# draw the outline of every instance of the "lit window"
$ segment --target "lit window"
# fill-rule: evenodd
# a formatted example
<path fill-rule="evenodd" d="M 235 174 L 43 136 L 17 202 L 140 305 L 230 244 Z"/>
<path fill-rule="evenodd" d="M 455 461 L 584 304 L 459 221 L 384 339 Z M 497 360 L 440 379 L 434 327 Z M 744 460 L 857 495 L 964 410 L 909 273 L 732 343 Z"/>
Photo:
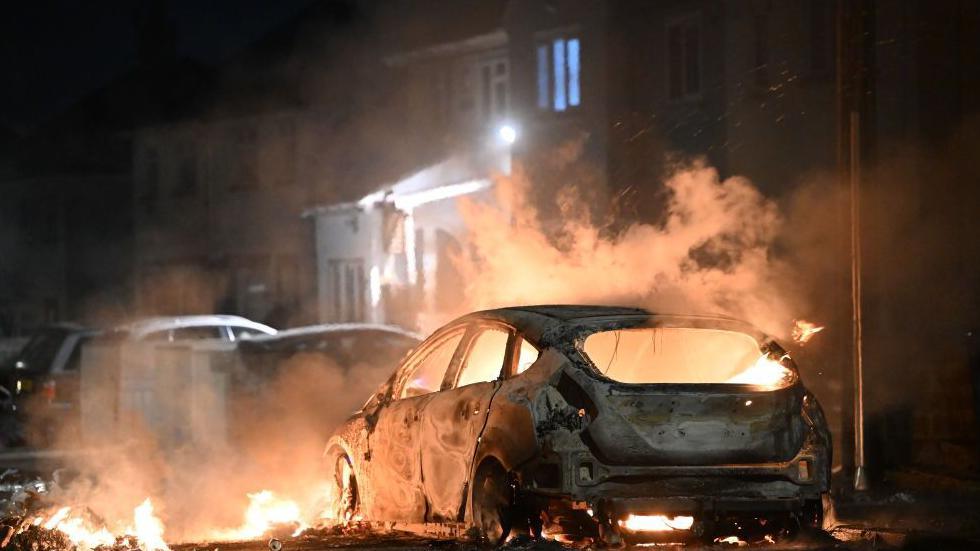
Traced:
<path fill-rule="evenodd" d="M 566 77 L 565 40 L 558 39 L 553 42 L 554 76 L 555 85 L 554 90 L 553 106 L 556 111 L 563 111 L 567 108 L 566 99 Z"/>
<path fill-rule="evenodd" d="M 568 76 L 568 103 L 572 106 L 576 106 L 580 104 L 579 71 L 580 71 L 579 48 L 579 39 L 572 39 L 567 42 Z"/>
<path fill-rule="evenodd" d="M 549 109 L 560 112 L 580 105 L 581 101 L 580 74 L 580 40 L 576 38 L 556 38 L 546 45 L 539 45 L 537 49 L 537 88 L 538 107 L 542 109 Z"/>
<path fill-rule="evenodd" d="M 538 107 L 546 110 L 549 106 L 549 58 L 547 46 L 542 45 L 537 47 L 537 65 L 538 71 L 537 75 L 538 97 Z"/>

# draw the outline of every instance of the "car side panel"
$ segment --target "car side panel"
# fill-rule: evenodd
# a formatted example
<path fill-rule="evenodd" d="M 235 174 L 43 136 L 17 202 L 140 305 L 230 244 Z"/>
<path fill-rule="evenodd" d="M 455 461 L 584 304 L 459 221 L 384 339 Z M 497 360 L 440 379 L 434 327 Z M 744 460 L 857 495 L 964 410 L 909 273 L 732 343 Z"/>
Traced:
<path fill-rule="evenodd" d="M 484 431 L 479 441 L 471 469 L 471 476 L 483 461 L 491 458 L 500 462 L 506 470 L 521 474 L 522 466 L 532 461 L 542 453 L 536 432 L 533 408 L 538 395 L 549 386 L 549 380 L 556 376 L 567 360 L 560 354 L 547 349 L 529 369 L 520 375 L 504 380 L 494 397 Z M 466 522 L 472 522 L 472 509 L 467 507 Z"/>
<path fill-rule="evenodd" d="M 413 522 L 422 522 L 425 516 L 426 504 L 421 482 L 420 445 L 421 412 L 434 394 L 394 401 L 380 409 L 376 425 L 368 437 L 369 459 L 364 466 L 374 498 L 367 518 L 390 521 Z"/>
<path fill-rule="evenodd" d="M 484 427 L 489 406 L 498 382 L 483 382 L 437 393 L 425 408 L 421 437 L 422 477 L 424 489 L 429 502 L 429 512 L 427 520 L 436 522 L 457 520 L 465 489 L 469 479 L 469 469 L 478 438 Z"/>

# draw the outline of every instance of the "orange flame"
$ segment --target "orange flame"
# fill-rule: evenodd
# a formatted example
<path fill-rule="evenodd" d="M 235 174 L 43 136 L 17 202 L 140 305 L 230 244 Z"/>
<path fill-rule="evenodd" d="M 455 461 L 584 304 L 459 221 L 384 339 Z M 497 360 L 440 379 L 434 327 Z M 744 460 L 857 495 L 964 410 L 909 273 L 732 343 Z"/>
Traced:
<path fill-rule="evenodd" d="M 801 345 L 805 345 L 815 334 L 825 329 L 825 326 L 820 326 L 805 320 L 799 319 L 794 321 L 794 326 L 792 332 L 792 337 L 794 341 Z"/>
<path fill-rule="evenodd" d="M 230 530 L 220 530 L 212 534 L 212 539 L 224 541 L 240 541 L 257 539 L 278 528 L 287 527 L 292 528 L 291 532 L 294 537 L 309 527 L 303 518 L 300 507 L 295 501 L 277 497 L 272 491 L 264 490 L 255 493 L 248 494 L 250 502 L 245 514 L 244 522 L 240 527 Z"/>
<path fill-rule="evenodd" d="M 792 383 L 795 376 L 791 370 L 781 364 L 782 358 L 775 360 L 764 353 L 752 366 L 727 380 L 726 383 L 735 384 L 745 384 L 761 386 L 773 389 L 785 387 Z"/>
<path fill-rule="evenodd" d="M 740 547 L 749 545 L 747 542 L 740 539 L 736 536 L 730 536 L 722 538 L 717 538 L 713 541 L 716 543 L 723 543 L 731 545 L 735 545 Z"/>
<path fill-rule="evenodd" d="M 60 508 L 49 517 L 37 516 L 32 524 L 41 526 L 46 529 L 61 531 L 80 550 L 91 550 L 103 546 L 113 546 L 118 538 L 104 526 L 95 527 L 80 516 L 72 516 L 72 507 L 65 506 Z M 143 551 L 170 551 L 163 538 L 164 525 L 154 514 L 152 502 L 147 498 L 143 503 L 134 509 L 133 525 L 123 530 L 123 537 L 134 537 Z"/>
<path fill-rule="evenodd" d="M 145 501 L 134 510 L 134 525 L 127 529 L 127 534 L 134 536 L 137 540 L 142 551 L 170 551 L 163 538 L 164 525 L 154 514 L 154 510 L 151 502 L 148 497 Z"/>
<path fill-rule="evenodd" d="M 620 520 L 619 524 L 627 530 L 633 532 L 648 531 L 659 532 L 679 530 L 689 530 L 693 525 L 694 519 L 690 516 L 682 516 L 668 517 L 664 515 L 639 515 L 629 514 L 625 520 Z"/>

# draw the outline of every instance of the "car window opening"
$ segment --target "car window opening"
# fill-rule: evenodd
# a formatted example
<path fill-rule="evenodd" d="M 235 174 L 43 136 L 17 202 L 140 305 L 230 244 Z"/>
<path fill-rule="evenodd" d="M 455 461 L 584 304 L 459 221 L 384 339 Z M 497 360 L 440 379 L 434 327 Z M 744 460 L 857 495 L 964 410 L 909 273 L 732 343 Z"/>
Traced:
<path fill-rule="evenodd" d="M 604 331 L 591 334 L 584 340 L 583 353 L 597 366 L 605 366 L 600 371 L 604 376 L 619 382 L 635 384 L 748 384 L 780 389 L 791 384 L 796 380 L 796 372 L 781 363 L 781 359 L 773 359 L 761 350 L 758 342 L 747 334 L 726 330 L 695 328 L 658 327 Z"/>
<path fill-rule="evenodd" d="M 617 330 L 615 333 L 614 331 L 615 339 L 615 344 L 611 355 L 608 363 L 605 369 L 603 370 L 603 374 L 607 375 L 609 370 L 616 359 L 619 347 L 620 339 L 620 334 Z"/>
<path fill-rule="evenodd" d="M 419 396 L 431 393 L 439 390 L 453 356 L 463 336 L 463 331 L 457 331 L 429 350 L 426 354 L 413 369 L 406 382 L 399 397 L 404 398 Z"/>
<path fill-rule="evenodd" d="M 518 375 L 529 369 L 538 358 L 540 354 L 539 350 L 533 345 L 525 339 L 522 339 L 518 359 L 518 363 L 516 373 Z"/>
<path fill-rule="evenodd" d="M 486 329 L 475 338 L 458 378 L 457 387 L 483 382 L 488 382 L 496 380 L 500 374 L 506 354 L 509 332 L 498 329 Z"/>

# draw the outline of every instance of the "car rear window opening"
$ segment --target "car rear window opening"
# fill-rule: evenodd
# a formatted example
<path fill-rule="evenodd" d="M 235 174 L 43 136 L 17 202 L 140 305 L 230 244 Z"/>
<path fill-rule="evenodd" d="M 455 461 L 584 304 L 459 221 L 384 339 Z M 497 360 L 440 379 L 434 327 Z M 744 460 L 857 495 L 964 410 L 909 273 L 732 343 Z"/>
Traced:
<path fill-rule="evenodd" d="M 757 341 L 749 335 L 735 331 L 699 328 L 649 327 L 602 331 L 591 334 L 584 341 L 583 352 L 604 376 L 615 381 L 632 384 L 747 384 L 775 388 L 788 387 L 795 379 L 795 373 L 776 358 L 771 358 L 762 351 Z"/>

